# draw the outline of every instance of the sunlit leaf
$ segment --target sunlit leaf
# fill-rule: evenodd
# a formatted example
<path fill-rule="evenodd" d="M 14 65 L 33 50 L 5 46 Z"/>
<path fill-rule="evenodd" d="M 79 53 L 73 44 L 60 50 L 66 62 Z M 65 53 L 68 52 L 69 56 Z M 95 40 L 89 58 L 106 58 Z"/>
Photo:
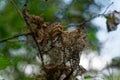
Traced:
<path fill-rule="evenodd" d="M 93 78 L 91 75 L 87 75 L 83 77 L 86 79 L 90 79 Z"/>

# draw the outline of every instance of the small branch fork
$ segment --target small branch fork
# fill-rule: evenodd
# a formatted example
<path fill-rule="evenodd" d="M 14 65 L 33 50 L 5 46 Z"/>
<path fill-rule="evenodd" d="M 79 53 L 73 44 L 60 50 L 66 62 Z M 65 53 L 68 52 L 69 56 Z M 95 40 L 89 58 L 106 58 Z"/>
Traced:
<path fill-rule="evenodd" d="M 97 14 L 99 15 L 94 16 L 88 20 L 80 24 L 70 24 L 67 26 L 83 26 L 84 25 L 93 19 L 100 16 L 103 16 L 109 8 L 113 3 L 113 2 L 109 5 L 108 6 L 102 14 Z M 32 34 L 32 31 L 31 33 L 29 32 L 30 33 L 25 33 L 17 35 L 14 36 L 3 40 L 0 40 L 0 43 L 3 43 L 10 40 L 20 36 L 27 36 Z M 25 10 L 27 5 L 28 1 L 29 0 L 26 0 L 26 3 L 24 4 L 24 8 Z M 13 5 L 14 3 L 14 7 L 16 5 L 15 4 L 13 0 L 10 0 Z M 19 12 L 17 9 L 17 7 L 15 7 L 18 12 L 21 16 L 20 10 Z M 37 41 L 36 39 L 35 41 Z M 37 42 L 37 44 L 38 44 L 38 43 Z"/>
<path fill-rule="evenodd" d="M 0 43 L 3 43 L 15 38 L 19 37 L 20 36 L 26 36 L 31 35 L 36 44 L 37 48 L 38 48 L 38 52 L 39 52 L 38 56 L 40 56 L 42 62 L 43 68 L 44 66 L 43 57 L 41 51 L 40 52 L 40 47 L 34 33 L 32 31 L 31 27 L 29 27 L 30 25 L 29 24 L 25 19 L 24 17 L 24 22 L 25 21 L 27 26 L 30 31 L 30 32 L 17 35 L 14 36 L 3 40 L 0 40 Z M 109 5 L 108 6 L 102 14 L 97 14 L 99 15 L 94 16 L 86 21 L 80 24 L 75 24 L 75 26 L 83 26 L 89 22 L 93 19 L 100 16 L 103 16 L 109 8 L 113 3 L 113 2 Z M 18 10 L 17 10 L 17 6 L 15 4 L 13 0 L 10 0 L 11 2 L 15 7 L 20 16 L 21 16 L 23 19 L 24 15 L 22 16 L 20 11 Z M 26 0 L 25 5 L 24 3 L 23 11 L 26 10 L 27 10 L 27 4 L 29 0 Z M 70 26 L 72 25 L 67 25 Z M 74 24 L 73 23 L 73 25 L 74 25 Z"/>
<path fill-rule="evenodd" d="M 38 56 L 42 57 L 41 58 L 41 60 L 44 67 L 43 57 L 40 50 L 40 47 L 36 38 L 31 28 L 32 27 L 28 27 L 30 26 L 28 22 L 27 21 L 26 19 L 25 21 L 24 15 L 22 15 L 20 10 L 16 8 L 18 7 L 16 5 L 14 1 L 15 0 L 10 0 L 10 1 L 17 11 L 19 15 L 20 15 L 23 20 L 24 18 L 25 24 L 26 22 L 27 28 L 28 28 L 30 32 L 16 35 L 12 37 L 6 39 L 0 40 L 0 43 L 2 43 L 10 41 L 12 39 L 16 38 L 20 36 L 26 36 L 31 35 L 36 44 L 36 45 L 38 49 L 38 53 L 39 51 Z M 23 11 L 27 11 L 27 5 L 29 1 L 30 0 L 26 0 L 26 1 L 23 7 Z"/>
<path fill-rule="evenodd" d="M 67 26 L 81 26 L 82 27 L 83 26 L 92 20 L 97 17 L 102 16 L 106 13 L 109 8 L 113 3 L 113 2 L 107 6 L 105 10 L 102 14 L 98 14 L 94 16 L 80 24 L 71 24 Z"/>

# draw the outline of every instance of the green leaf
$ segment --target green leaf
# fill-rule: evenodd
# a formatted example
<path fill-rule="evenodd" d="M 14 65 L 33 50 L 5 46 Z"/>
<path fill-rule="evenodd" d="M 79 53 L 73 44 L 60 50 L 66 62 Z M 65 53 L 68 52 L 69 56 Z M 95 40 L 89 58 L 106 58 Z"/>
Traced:
<path fill-rule="evenodd" d="M 89 45 L 92 50 L 97 50 L 98 46 L 98 39 L 96 37 L 96 29 L 95 28 L 91 28 L 88 32 L 87 34 L 89 41 Z"/>
<path fill-rule="evenodd" d="M 11 64 L 10 60 L 4 57 L 5 56 L 0 56 L 0 69 L 2 69 L 6 68 L 6 67 L 11 65 Z"/>
<path fill-rule="evenodd" d="M 22 80 L 20 79 L 25 80 L 33 80 L 33 78 L 25 77 L 22 76 L 22 78 L 21 76 L 19 80 Z"/>
<path fill-rule="evenodd" d="M 106 14 L 108 15 L 104 15 L 104 18 L 108 19 L 110 16 L 111 15 Z"/>
<path fill-rule="evenodd" d="M 12 62 L 13 60 L 14 65 L 17 65 L 18 62 L 23 61 L 24 61 L 24 56 L 15 56 L 17 57 L 13 57 Z"/>
<path fill-rule="evenodd" d="M 83 76 L 85 77 L 83 78 L 87 79 L 94 78 L 90 75 Z"/>

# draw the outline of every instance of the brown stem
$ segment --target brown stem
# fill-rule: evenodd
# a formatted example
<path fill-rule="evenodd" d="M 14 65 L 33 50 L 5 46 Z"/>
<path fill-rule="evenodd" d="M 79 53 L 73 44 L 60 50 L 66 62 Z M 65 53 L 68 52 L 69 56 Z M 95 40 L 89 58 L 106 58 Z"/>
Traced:
<path fill-rule="evenodd" d="M 27 5 L 29 1 L 30 0 L 26 0 L 25 4 L 24 4 L 22 12 L 24 19 L 24 20 L 26 23 L 27 27 L 30 31 L 30 32 L 34 34 L 31 35 L 36 44 L 36 45 L 38 49 L 39 54 L 36 55 L 40 56 L 43 68 L 44 66 L 43 56 L 40 50 L 40 47 L 35 35 L 32 30 L 32 28 L 31 28 L 29 23 L 27 19 L 26 18 L 27 9 Z"/>
<path fill-rule="evenodd" d="M 70 77 L 71 79 L 71 75 L 72 75 L 74 70 L 72 69 L 70 72 L 63 80 L 71 80 Z"/>

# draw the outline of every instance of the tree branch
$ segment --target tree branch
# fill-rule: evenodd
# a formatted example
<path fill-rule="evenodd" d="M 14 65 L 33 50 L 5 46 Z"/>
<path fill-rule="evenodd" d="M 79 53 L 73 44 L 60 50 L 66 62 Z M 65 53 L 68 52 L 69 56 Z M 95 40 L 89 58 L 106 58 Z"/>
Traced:
<path fill-rule="evenodd" d="M 29 32 L 27 33 L 19 34 L 12 37 L 6 39 L 0 40 L 0 43 L 3 43 L 15 38 L 16 38 L 20 36 L 27 36 L 33 34 Z"/>
<path fill-rule="evenodd" d="M 20 10 L 18 9 L 16 4 L 14 0 L 10 0 L 10 2 L 14 7 L 21 18 L 23 20 L 24 20 Z"/>
<path fill-rule="evenodd" d="M 101 16 L 103 16 L 109 8 L 113 3 L 112 1 L 112 3 L 108 5 L 104 12 L 102 14 L 98 14 L 85 21 L 83 23 L 77 24 L 71 24 L 67 26 L 83 26 L 95 18 Z"/>
<path fill-rule="evenodd" d="M 38 52 L 40 52 L 36 55 L 40 56 L 43 68 L 44 66 L 43 56 L 40 50 L 40 47 L 35 35 L 32 30 L 32 28 L 31 28 L 29 23 L 26 19 L 25 17 L 27 16 L 25 16 L 27 9 L 27 5 L 29 1 L 30 0 L 26 0 L 26 1 L 23 7 L 23 13 L 22 11 L 24 19 L 24 20 L 26 23 L 27 27 L 30 31 L 30 32 L 34 34 L 31 35 L 36 44 L 37 48 L 38 48 Z"/>

